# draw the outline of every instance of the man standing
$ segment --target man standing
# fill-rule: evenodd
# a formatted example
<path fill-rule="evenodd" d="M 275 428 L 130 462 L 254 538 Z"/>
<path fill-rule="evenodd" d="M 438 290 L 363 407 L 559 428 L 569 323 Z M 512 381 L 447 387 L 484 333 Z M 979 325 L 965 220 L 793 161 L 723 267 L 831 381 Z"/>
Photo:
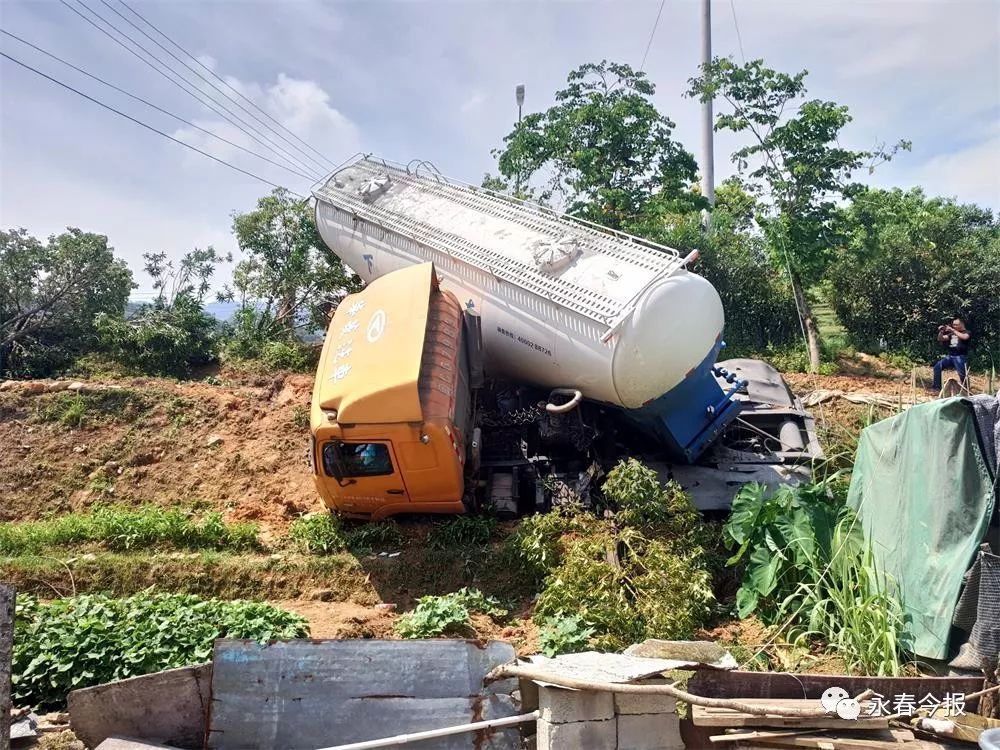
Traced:
<path fill-rule="evenodd" d="M 938 341 L 948 347 L 948 354 L 939 359 L 933 366 L 933 390 L 940 392 L 942 384 L 942 371 L 947 368 L 953 368 L 957 374 L 961 385 L 965 388 L 967 375 L 966 358 L 971 338 L 971 334 L 966 328 L 961 318 L 955 318 L 950 325 L 942 325 L 938 327 Z"/>

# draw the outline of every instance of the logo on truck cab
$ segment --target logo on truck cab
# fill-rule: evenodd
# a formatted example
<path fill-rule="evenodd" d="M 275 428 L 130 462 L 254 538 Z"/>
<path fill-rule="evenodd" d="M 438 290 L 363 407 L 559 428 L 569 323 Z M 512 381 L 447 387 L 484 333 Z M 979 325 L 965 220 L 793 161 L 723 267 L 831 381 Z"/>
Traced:
<path fill-rule="evenodd" d="M 374 343 L 380 339 L 384 332 L 386 323 L 386 315 L 383 309 L 377 309 L 369 321 L 366 332 L 366 338 L 369 343 Z"/>

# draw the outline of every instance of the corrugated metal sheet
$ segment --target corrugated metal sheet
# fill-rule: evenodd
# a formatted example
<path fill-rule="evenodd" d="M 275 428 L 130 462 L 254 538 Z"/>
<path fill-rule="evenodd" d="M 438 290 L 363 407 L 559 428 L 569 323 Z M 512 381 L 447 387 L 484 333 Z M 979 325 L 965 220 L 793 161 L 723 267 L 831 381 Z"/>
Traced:
<path fill-rule="evenodd" d="M 517 684 L 508 680 L 483 688 L 483 677 L 495 666 L 515 660 L 514 650 L 508 643 L 446 640 L 408 641 L 349 640 L 341 641 L 294 641 L 264 645 L 251 641 L 219 640 L 215 649 L 208 747 L 223 750 L 269 748 L 308 749 L 379 738 L 518 714 L 510 694 Z M 519 733 L 516 729 L 489 733 L 473 733 L 427 742 L 406 744 L 407 748 L 440 748 L 444 750 L 499 750 L 519 747 Z"/>

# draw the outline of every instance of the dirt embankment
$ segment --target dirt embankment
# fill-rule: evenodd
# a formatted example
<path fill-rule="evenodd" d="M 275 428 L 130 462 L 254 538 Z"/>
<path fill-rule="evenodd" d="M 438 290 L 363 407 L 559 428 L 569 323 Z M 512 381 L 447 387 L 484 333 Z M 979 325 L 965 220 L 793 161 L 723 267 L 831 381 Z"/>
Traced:
<path fill-rule="evenodd" d="M 321 508 L 308 467 L 308 410 L 313 379 L 310 375 L 291 374 L 205 382 L 144 378 L 102 383 L 83 383 L 79 390 L 65 390 L 65 384 L 43 386 L 13 383 L 0 392 L 0 460 L 0 521 L 33 519 L 110 502 L 132 505 L 146 503 L 223 510 L 228 518 L 259 521 L 266 533 L 282 530 L 295 514 Z"/>

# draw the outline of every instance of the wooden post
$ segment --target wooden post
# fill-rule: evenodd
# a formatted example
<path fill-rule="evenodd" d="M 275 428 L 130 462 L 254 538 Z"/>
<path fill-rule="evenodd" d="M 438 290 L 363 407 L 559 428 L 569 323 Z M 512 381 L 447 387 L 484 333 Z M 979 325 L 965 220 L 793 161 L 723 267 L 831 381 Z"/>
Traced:
<path fill-rule="evenodd" d="M 10 746 L 10 719 L 12 706 L 11 695 L 11 678 L 15 600 L 16 590 L 12 585 L 0 583 L 0 750 L 8 750 Z"/>

